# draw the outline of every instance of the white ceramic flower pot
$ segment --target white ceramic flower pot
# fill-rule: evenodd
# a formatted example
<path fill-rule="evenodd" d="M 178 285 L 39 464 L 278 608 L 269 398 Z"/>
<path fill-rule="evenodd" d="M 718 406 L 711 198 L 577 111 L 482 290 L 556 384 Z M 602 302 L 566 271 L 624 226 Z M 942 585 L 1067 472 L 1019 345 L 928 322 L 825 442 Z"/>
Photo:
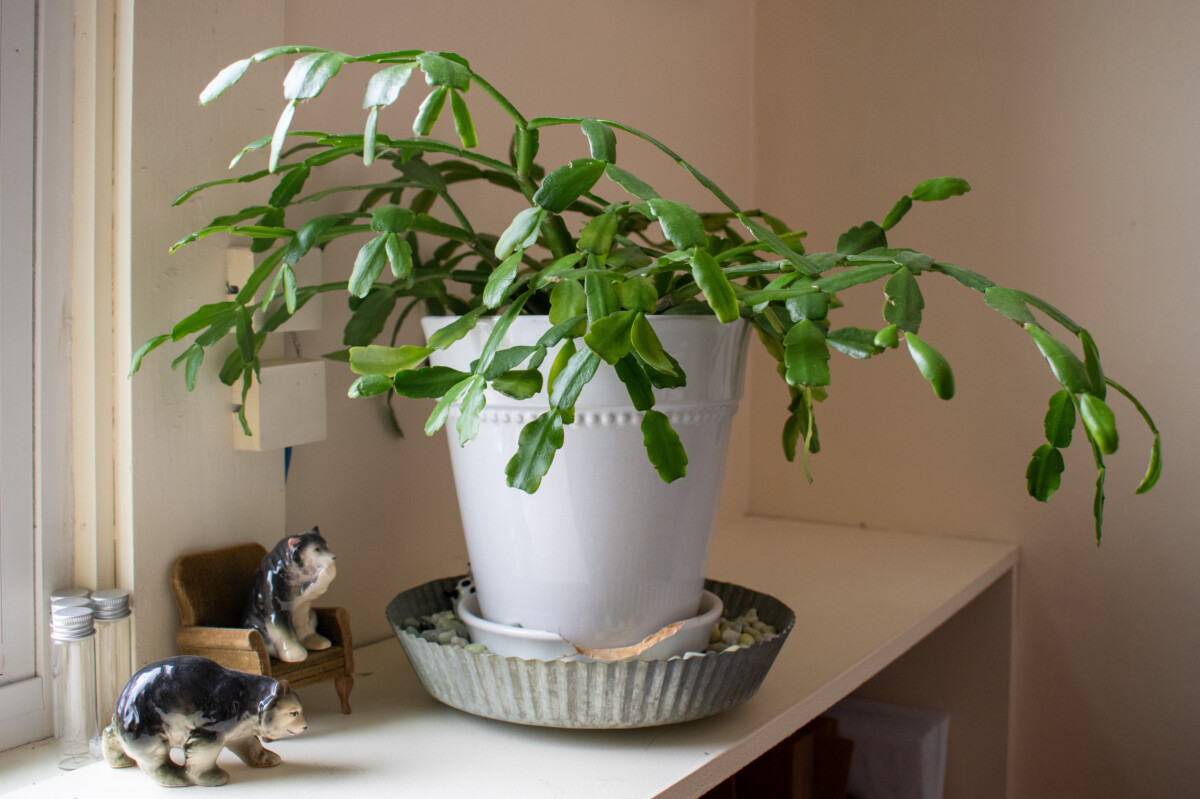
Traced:
<path fill-rule="evenodd" d="M 565 443 L 535 495 L 506 486 L 505 465 L 515 452 L 521 427 L 548 409 L 546 393 L 518 402 L 489 389 L 476 440 L 458 446 L 455 409 L 447 423 L 453 468 L 470 561 L 484 619 L 557 633 L 572 643 L 593 648 L 628 646 L 672 623 L 698 614 L 709 545 L 722 481 L 731 424 L 742 390 L 749 326 L 742 322 L 721 325 L 714 317 L 662 316 L 649 318 L 666 351 L 678 360 L 687 375 L 687 387 L 656 392 L 656 409 L 666 413 L 689 455 L 686 477 L 664 484 L 646 458 L 640 427 L 641 414 L 632 408 L 625 388 L 610 367 L 603 363 L 576 403 L 576 421 L 565 428 Z M 483 318 L 462 343 L 432 356 L 432 363 L 467 371 L 488 337 L 495 320 Z M 508 332 L 501 348 L 534 343 L 550 327 L 546 317 L 518 317 Z M 422 321 L 427 336 L 451 321 L 450 317 L 429 317 Z"/>

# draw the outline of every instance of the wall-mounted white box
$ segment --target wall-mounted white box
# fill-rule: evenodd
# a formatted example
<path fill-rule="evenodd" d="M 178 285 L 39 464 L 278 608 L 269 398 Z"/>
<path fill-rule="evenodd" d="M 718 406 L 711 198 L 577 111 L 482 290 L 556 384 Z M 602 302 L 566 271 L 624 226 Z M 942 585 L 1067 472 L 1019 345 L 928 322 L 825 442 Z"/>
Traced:
<path fill-rule="evenodd" d="M 253 435 L 246 437 L 235 412 L 232 419 L 235 449 L 245 451 L 267 451 L 322 440 L 326 437 L 325 367 L 324 361 L 303 359 L 284 359 L 261 362 L 261 382 L 255 382 L 245 399 L 245 417 Z M 232 387 L 235 407 L 242 403 L 240 381 Z"/>
<path fill-rule="evenodd" d="M 229 246 L 226 251 L 227 272 L 226 281 L 231 290 L 238 291 L 249 278 L 258 263 L 259 255 L 254 253 L 246 246 Z M 320 329 L 322 325 L 323 304 L 321 294 L 316 294 L 289 319 L 277 328 L 274 332 L 293 332 Z M 302 275 L 306 284 L 318 284 L 322 282 L 323 272 L 322 250 L 314 247 L 293 268 Z M 267 308 L 271 314 L 283 304 L 283 292 L 280 286 L 277 298 Z M 255 312 L 252 323 L 258 330 L 263 322 L 262 312 Z"/>

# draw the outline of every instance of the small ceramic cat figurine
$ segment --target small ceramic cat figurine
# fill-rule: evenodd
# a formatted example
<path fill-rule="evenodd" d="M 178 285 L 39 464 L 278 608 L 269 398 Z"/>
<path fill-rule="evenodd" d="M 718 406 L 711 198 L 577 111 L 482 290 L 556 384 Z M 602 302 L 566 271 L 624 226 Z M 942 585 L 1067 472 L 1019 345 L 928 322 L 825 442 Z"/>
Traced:
<path fill-rule="evenodd" d="M 336 574 L 336 559 L 316 527 L 309 532 L 284 538 L 264 557 L 253 578 L 241 626 L 257 630 L 262 634 L 269 654 L 283 661 L 294 662 L 305 660 L 309 651 L 330 648 L 332 642 L 315 631 L 316 615 L 312 608 L 313 601 L 324 594 Z"/>
<path fill-rule="evenodd" d="M 472 573 L 468 572 L 464 577 L 457 582 L 455 588 L 448 591 L 447 593 L 451 601 L 455 614 L 461 616 L 459 612 L 459 606 L 465 598 L 477 592 Z"/>
<path fill-rule="evenodd" d="M 209 659 L 196 656 L 177 656 L 153 663 L 138 671 L 122 690 L 110 725 L 103 732 L 104 757 L 114 769 L 136 765 L 155 782 L 168 787 L 195 785 L 216 786 L 228 782 L 229 774 L 215 764 L 222 749 L 226 747 L 252 768 L 278 765 L 282 758 L 262 746 L 258 736 L 271 740 L 299 734 L 307 728 L 301 703 L 286 681 L 226 669 Z M 169 756 L 172 747 L 184 750 L 184 765 L 176 764 Z"/>

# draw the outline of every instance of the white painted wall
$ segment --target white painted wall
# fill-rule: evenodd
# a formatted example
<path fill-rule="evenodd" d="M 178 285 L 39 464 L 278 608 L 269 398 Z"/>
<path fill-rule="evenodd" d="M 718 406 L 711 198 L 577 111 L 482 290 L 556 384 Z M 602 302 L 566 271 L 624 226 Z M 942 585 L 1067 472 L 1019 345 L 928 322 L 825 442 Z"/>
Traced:
<path fill-rule="evenodd" d="M 223 245 L 215 237 L 168 255 L 169 246 L 229 208 L 238 196 L 249 205 L 250 195 L 235 188 L 198 197 L 176 209 L 169 205 L 186 187 L 221 176 L 231 156 L 273 124 L 284 65 L 265 64 L 240 88 L 240 105 L 222 112 L 202 108 L 195 99 L 213 74 L 223 66 L 282 38 L 282 2 L 245 4 L 234 0 L 204 0 L 186 3 L 137 3 L 132 43 L 120 50 L 132 56 L 128 116 L 133 126 L 116 182 L 128 181 L 127 199 L 118 198 L 118 217 L 126 220 L 132 317 L 120 320 L 116 340 L 140 342 L 164 330 L 202 303 L 224 300 L 225 264 Z M 118 575 L 135 593 L 139 664 L 173 653 L 178 616 L 168 583 L 169 566 L 179 554 L 247 540 L 273 542 L 284 534 L 283 452 L 247 453 L 232 450 L 231 392 L 215 378 L 224 354 L 209 356 L 194 395 L 187 395 L 181 375 L 169 367 L 183 345 L 166 345 L 147 359 L 135 380 L 124 381 L 129 349 L 118 353 L 118 391 L 130 391 L 130 423 L 131 471 L 117 478 L 129 495 L 120 499 L 119 563 L 131 563 L 132 573 Z"/>
<path fill-rule="evenodd" d="M 815 458 L 813 487 L 774 454 L 754 459 L 750 508 L 763 513 L 1017 542 L 1023 553 L 1017 595 L 1010 797 L 1150 797 L 1193 794 L 1200 769 L 1194 753 L 1200 694 L 1193 667 L 1200 655 L 1198 435 L 1192 422 L 1200 372 L 1186 321 L 1200 285 L 1189 251 L 1200 202 L 1197 142 L 1200 5 L 1166 0 L 1138 3 L 1055 0 L 1051 2 L 795 3 L 763 0 L 757 21 L 757 201 L 809 227 L 813 249 L 829 249 L 846 226 L 881 216 L 920 179 L 961 174 L 975 186 L 968 196 L 915 209 L 891 239 L 1044 296 L 1090 328 L 1101 348 L 1109 375 L 1141 395 L 1165 435 L 1166 472 L 1153 494 L 1135 497 L 1151 442 L 1128 403 L 1111 400 L 1123 433 L 1121 450 L 1109 459 L 1105 543 L 1097 550 L 1091 531 L 1092 457 L 1078 442 L 1069 453 L 1063 490 L 1045 507 L 1024 495 L 1023 471 L 1040 438 L 1046 399 L 1057 387 L 1025 333 L 947 280 L 922 279 L 928 300 L 924 333 L 955 365 L 960 394 L 947 405 L 934 398 L 902 351 L 871 363 L 831 362 L 835 384 L 819 418 L 824 452 Z M 755 445 L 771 449 L 782 418 L 772 374 L 759 363 L 751 417 Z M 863 325 L 876 322 L 881 298 L 873 286 L 866 292 Z"/>

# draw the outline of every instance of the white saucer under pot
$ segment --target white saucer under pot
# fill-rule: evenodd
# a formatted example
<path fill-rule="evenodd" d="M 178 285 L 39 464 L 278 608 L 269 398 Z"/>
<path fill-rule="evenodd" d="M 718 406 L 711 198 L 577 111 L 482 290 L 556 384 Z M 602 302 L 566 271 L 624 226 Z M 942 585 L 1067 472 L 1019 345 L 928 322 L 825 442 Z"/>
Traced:
<path fill-rule="evenodd" d="M 484 644 L 493 654 L 539 660 L 554 660 L 578 655 L 576 648 L 557 633 L 500 624 L 481 617 L 477 595 L 472 594 L 465 597 L 458 607 L 458 614 L 469 630 L 472 642 Z M 682 621 L 678 631 L 643 651 L 637 657 L 642 660 L 664 659 L 690 652 L 705 652 L 712 627 L 719 620 L 724 607 L 720 597 L 706 589 L 702 595 L 698 615 Z"/>

